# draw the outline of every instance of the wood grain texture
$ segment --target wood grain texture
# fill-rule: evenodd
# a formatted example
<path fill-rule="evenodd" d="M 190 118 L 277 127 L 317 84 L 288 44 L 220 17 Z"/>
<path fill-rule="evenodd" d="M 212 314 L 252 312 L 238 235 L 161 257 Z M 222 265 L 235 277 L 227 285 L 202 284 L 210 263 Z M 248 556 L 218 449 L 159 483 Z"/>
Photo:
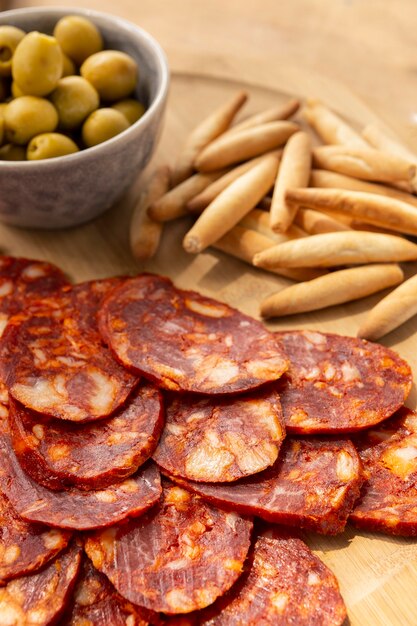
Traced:
<path fill-rule="evenodd" d="M 186 133 L 206 114 L 241 87 L 250 87 L 251 101 L 245 108 L 244 115 L 284 102 L 288 96 L 317 96 L 349 119 L 356 128 L 371 122 L 386 123 L 412 148 L 417 149 L 415 26 L 417 22 L 417 5 L 414 0 L 389 1 L 323 0 L 263 0 L 257 3 L 250 0 L 180 0 L 174 3 L 167 0 L 118 0 L 76 0 L 70 4 L 117 13 L 138 23 L 158 38 L 166 50 L 174 73 L 164 134 L 153 165 L 167 161 L 172 164 Z M 129 252 L 128 239 L 129 216 L 144 178 L 118 206 L 100 219 L 83 227 L 61 232 L 29 231 L 0 226 L 0 247 L 2 252 L 55 261 L 77 281 L 146 270 L 168 275 L 181 287 L 193 288 L 231 304 L 258 318 L 259 301 L 291 282 L 251 267 L 211 249 L 197 256 L 188 255 L 181 249 L 181 241 L 191 222 L 186 219 L 165 225 L 162 247 L 155 259 L 145 265 L 137 264 Z M 306 536 L 308 543 L 337 575 L 348 609 L 351 626 L 410 626 L 416 623 L 417 540 L 386 537 L 349 529 L 340 537 Z M 382 297 L 382 293 L 351 304 L 284 319 L 267 325 L 272 329 L 305 328 L 336 332 L 354 336 L 368 309 Z M 417 317 L 381 340 L 408 360 L 417 376 Z M 417 405 L 415 386 L 407 404 L 413 408 Z M 417 271 L 417 264 L 406 264 L 405 271 L 408 276 Z M 58 0 L 40 0 L 36 5 L 56 5 Z M 13 6 L 36 4 L 19 0 Z"/>

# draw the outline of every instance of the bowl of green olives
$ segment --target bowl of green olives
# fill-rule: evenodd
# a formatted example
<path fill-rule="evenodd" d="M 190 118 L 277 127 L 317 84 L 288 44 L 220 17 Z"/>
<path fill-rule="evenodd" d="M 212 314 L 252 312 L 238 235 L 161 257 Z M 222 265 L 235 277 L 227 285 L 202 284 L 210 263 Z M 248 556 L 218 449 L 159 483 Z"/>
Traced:
<path fill-rule="evenodd" d="M 11 9 L 0 14 L 0 221 L 20 227 L 51 229 L 64 228 L 90 221 L 113 206 L 129 188 L 149 161 L 159 140 L 169 87 L 169 70 L 165 54 L 156 40 L 136 25 L 116 16 L 85 9 L 48 8 Z"/>

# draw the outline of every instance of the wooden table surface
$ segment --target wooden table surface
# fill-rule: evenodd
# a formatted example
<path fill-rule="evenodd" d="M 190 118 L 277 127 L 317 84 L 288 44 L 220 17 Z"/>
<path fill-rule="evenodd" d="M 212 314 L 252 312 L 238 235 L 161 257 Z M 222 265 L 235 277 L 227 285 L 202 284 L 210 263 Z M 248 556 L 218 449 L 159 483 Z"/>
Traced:
<path fill-rule="evenodd" d="M 154 161 L 172 162 L 179 144 L 192 124 L 239 86 L 247 86 L 252 96 L 248 111 L 260 109 L 290 94 L 319 96 L 358 125 L 380 119 L 417 150 L 417 63 L 415 28 L 417 21 L 417 3 L 413 0 L 225 0 L 75 0 L 70 6 L 104 10 L 131 19 L 155 36 L 166 50 L 173 74 L 171 92 L 163 138 Z M 336 573 L 347 605 L 351 626 L 415 626 L 417 622 L 417 544 L 415 540 L 385 537 L 348 528 L 344 536 L 333 538 L 306 536 L 308 543 Z M 44 258 L 57 262 L 77 280 L 141 270 L 129 254 L 127 235 L 131 202 L 141 184 L 140 179 L 134 192 L 110 212 L 92 224 L 63 232 L 28 231 L 0 227 L 0 245 L 6 253 Z M 260 298 L 287 283 L 210 250 L 196 258 L 182 253 L 179 243 L 188 224 L 179 222 L 170 226 L 164 235 L 163 248 L 146 269 L 170 275 L 179 286 L 194 288 L 228 302 L 257 317 Z M 272 328 L 312 328 L 354 335 L 367 309 L 378 297 L 270 324 Z M 412 320 L 383 341 L 409 360 L 417 376 L 417 320 Z M 11 7 L 69 4 L 58 0 L 32 2 L 16 0 Z M 407 404 L 416 406 L 415 386 Z M 407 272 L 417 271 L 415 264 Z"/>

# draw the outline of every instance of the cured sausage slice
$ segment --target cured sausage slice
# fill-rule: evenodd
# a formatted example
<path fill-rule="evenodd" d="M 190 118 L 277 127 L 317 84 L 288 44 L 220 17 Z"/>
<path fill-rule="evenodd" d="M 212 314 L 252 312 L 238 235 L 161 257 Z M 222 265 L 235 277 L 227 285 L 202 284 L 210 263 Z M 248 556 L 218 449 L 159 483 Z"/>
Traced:
<path fill-rule="evenodd" d="M 81 530 L 86 530 L 109 526 L 130 517 L 138 516 L 158 501 L 161 491 L 159 472 L 153 464 L 149 463 L 142 468 L 133 476 L 121 482 L 102 490 L 86 491 L 70 488 L 65 491 L 51 491 L 33 481 L 22 469 L 13 451 L 5 420 L 0 423 L 0 488 L 8 498 L 18 514 L 27 521 L 43 523 L 54 527 Z"/>
<path fill-rule="evenodd" d="M 230 588 L 241 573 L 249 547 L 252 522 L 232 513 L 223 512 L 201 501 L 199 497 L 165 481 L 162 500 L 159 505 L 140 518 L 120 527 L 92 534 L 86 540 L 85 548 L 95 567 L 107 575 L 120 594 L 130 601 L 155 611 L 160 611 L 170 614 L 185 613 L 205 607 Z"/>
<path fill-rule="evenodd" d="M 288 362 L 275 336 L 259 322 L 222 303 L 193 292 L 176 289 L 169 279 L 153 275 L 144 274 L 128 280 L 113 290 L 105 300 L 99 314 L 100 329 L 105 340 L 123 364 L 168 389 L 214 394 L 236 393 L 255 388 L 266 382 L 278 379 L 288 367 Z"/>
<path fill-rule="evenodd" d="M 64 554 L 60 555 L 45 568 L 39 572 L 10 581 L 6 586 L 0 589 L 0 626 L 47 626 L 55 624 L 66 608 L 70 598 L 81 564 L 81 548 L 73 544 Z"/>
<path fill-rule="evenodd" d="M 154 460 L 169 473 L 192 480 L 210 482 L 230 482 L 261 471 L 275 462 L 285 434 L 278 394 L 273 390 L 257 392 L 237 398 L 201 398 L 201 396 L 170 396 L 166 403 L 166 423 L 158 447 L 153 456 Z"/>
<path fill-rule="evenodd" d="M 115 361 L 110 352 L 102 343 L 97 324 L 97 311 L 104 296 L 116 285 L 120 283 L 120 279 L 99 280 L 64 288 L 57 294 L 23 311 L 12 318 L 3 336 L 2 348 L 0 352 L 3 379 L 11 394 L 26 407 L 52 417 L 80 422 L 108 416 L 124 403 L 129 394 L 137 383 L 137 378 L 122 367 Z"/>
<path fill-rule="evenodd" d="M 306 439 L 289 438 L 284 441 L 277 461 L 274 466 L 261 473 L 232 484 L 206 484 L 189 481 L 172 476 L 173 480 L 209 502 L 221 507 L 234 510 L 246 515 L 255 515 L 269 521 L 286 525 L 295 526 L 325 534 L 336 534 L 343 531 L 348 516 L 359 494 L 362 478 L 359 457 L 352 443 L 346 440 Z"/>
<path fill-rule="evenodd" d="M 305 543 L 299 539 L 277 531 L 273 531 L 257 538 L 246 565 L 244 574 L 231 590 L 210 607 L 182 623 L 169 620 L 165 624 L 172 626 L 240 626 L 246 624 L 268 626 L 287 626 L 291 624 L 299 626 L 340 626 L 346 618 L 346 608 L 340 593 L 336 577 L 322 561 L 312 553 Z"/>
<path fill-rule="evenodd" d="M 396 535 L 417 536 L 417 413 L 403 407 L 393 418 L 376 428 L 361 434 L 355 439 L 364 468 L 366 480 L 362 489 L 361 498 L 349 518 L 356 526 L 370 530 Z"/>
<path fill-rule="evenodd" d="M 27 409 L 11 398 L 9 418 L 13 446 L 17 457 L 22 467 L 36 482 L 51 489 L 60 490 L 69 485 L 73 485 L 81 489 L 97 489 L 107 487 L 133 474 L 150 456 L 156 447 L 163 424 L 162 399 L 158 390 L 146 383 L 140 385 L 129 399 L 127 405 L 110 418 L 85 424 L 76 424 L 59 420 L 47 419 Z"/>
<path fill-rule="evenodd" d="M 0 337 L 3 332 L 10 316 L 15 314 L 26 307 L 30 301 L 47 296 L 64 286 L 68 284 L 68 280 L 60 269 L 50 263 L 29 259 L 0 256 Z"/>
<path fill-rule="evenodd" d="M 88 558 L 84 558 L 81 573 L 74 591 L 74 597 L 71 609 L 62 621 L 61 626 L 146 626 L 160 622 L 157 615 L 144 608 L 134 606 L 117 593 L 106 577 L 95 569 Z"/>
<path fill-rule="evenodd" d="M 27 523 L 19 517 L 6 497 L 0 491 L 0 586 L 8 580 L 32 572 L 40 568 L 66 547 L 71 536 L 69 532 L 56 529 L 52 529 L 36 524 Z"/>
<path fill-rule="evenodd" d="M 407 363 L 394 352 L 383 346 L 355 338 L 309 331 L 294 331 L 276 333 L 292 364 L 278 388 L 280 395 L 287 432 L 300 434 L 321 433 L 341 433 L 360 430 L 376 424 L 389 417 L 402 406 L 411 389 L 412 379 L 411 370 Z"/>

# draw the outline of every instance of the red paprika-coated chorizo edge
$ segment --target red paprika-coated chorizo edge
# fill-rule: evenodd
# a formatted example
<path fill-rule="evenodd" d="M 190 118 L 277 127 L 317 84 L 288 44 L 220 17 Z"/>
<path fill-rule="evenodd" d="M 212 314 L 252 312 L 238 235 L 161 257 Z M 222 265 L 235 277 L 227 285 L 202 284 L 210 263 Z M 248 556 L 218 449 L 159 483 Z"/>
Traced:
<path fill-rule="evenodd" d="M 259 322 L 220 302 L 203 296 L 195 292 L 176 289 L 169 279 L 149 274 L 143 274 L 125 281 L 111 292 L 105 299 L 99 311 L 99 327 L 103 337 L 121 363 L 133 371 L 142 375 L 166 389 L 210 394 L 234 394 L 256 388 L 267 382 L 276 380 L 288 369 L 288 361 L 276 337 Z"/>
<path fill-rule="evenodd" d="M 417 536 L 417 460 L 416 456 L 417 440 L 417 413 L 404 407 L 390 419 L 377 427 L 355 437 L 354 442 L 357 446 L 364 467 L 365 481 L 361 492 L 361 496 L 349 518 L 357 527 L 394 535 Z"/>
<path fill-rule="evenodd" d="M 160 392 L 146 383 L 139 386 L 128 400 L 126 405 L 110 418 L 85 424 L 76 424 L 62 420 L 52 420 L 29 410 L 12 398 L 10 400 L 9 421 L 14 451 L 23 469 L 38 483 L 50 489 L 61 490 L 72 486 L 86 490 L 106 488 L 134 474 L 138 469 L 152 454 L 157 444 L 163 425 L 163 413 L 162 398 Z"/>
<path fill-rule="evenodd" d="M 217 506 L 249 515 L 254 515 L 270 522 L 303 528 L 324 534 L 337 534 L 343 532 L 349 514 L 359 495 L 363 479 L 359 457 L 352 443 L 348 440 L 336 440 L 323 437 L 319 438 L 287 438 L 284 442 L 277 461 L 273 466 L 263 472 L 230 484 L 219 484 L 199 483 L 182 479 L 175 476 L 169 476 L 173 481 Z"/>
<path fill-rule="evenodd" d="M 371 427 L 387 418 L 402 406 L 411 389 L 412 375 L 409 365 L 393 351 L 383 346 L 360 339 L 313 331 L 291 331 L 275 333 L 290 361 L 290 368 L 278 383 L 276 388 L 280 394 L 286 428 L 290 434 L 317 434 L 326 433 L 338 435 Z"/>

